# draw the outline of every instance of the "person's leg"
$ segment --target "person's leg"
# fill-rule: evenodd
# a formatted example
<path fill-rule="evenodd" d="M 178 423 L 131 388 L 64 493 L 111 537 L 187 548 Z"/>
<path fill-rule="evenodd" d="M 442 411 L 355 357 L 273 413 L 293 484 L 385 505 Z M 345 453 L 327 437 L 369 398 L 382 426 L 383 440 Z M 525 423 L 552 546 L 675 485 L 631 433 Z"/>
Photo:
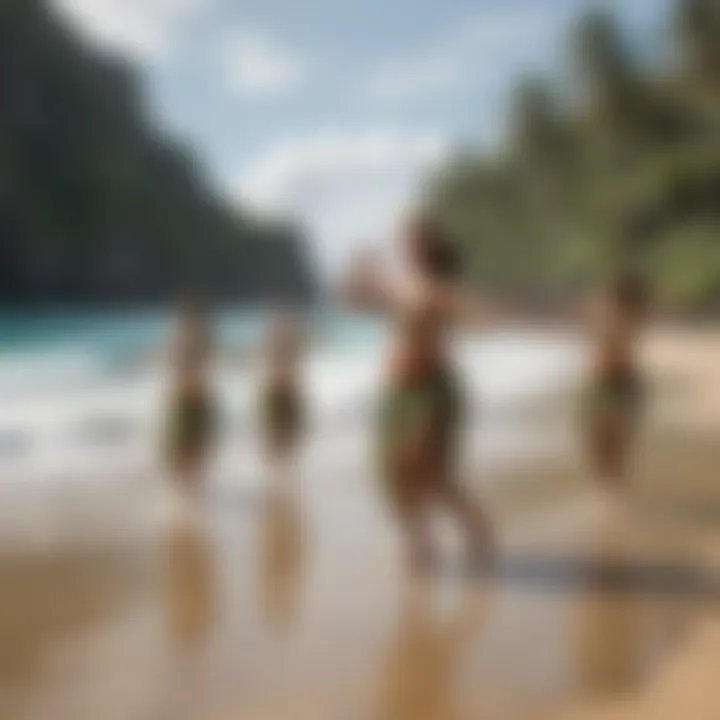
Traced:
<path fill-rule="evenodd" d="M 457 469 L 459 465 L 460 447 L 459 442 L 463 416 L 461 400 L 453 384 L 446 386 L 441 386 L 431 429 L 425 444 L 431 457 L 428 463 L 430 475 L 428 482 L 433 489 L 436 501 L 448 511 L 458 523 L 464 535 L 472 557 L 487 557 L 492 551 L 492 532 L 490 520 L 484 510 L 471 496 L 458 480 Z"/>
<path fill-rule="evenodd" d="M 637 434 L 636 429 L 636 408 L 633 398 L 627 397 L 618 403 L 611 441 L 610 463 L 615 486 L 620 491 L 626 494 L 630 490 L 631 476 L 631 466 Z"/>
<path fill-rule="evenodd" d="M 605 486 L 613 473 L 613 452 L 612 443 L 613 421 L 611 409 L 609 402 L 610 398 L 608 389 L 602 380 L 596 378 L 591 381 L 586 391 L 583 408 L 584 413 L 585 451 L 588 464 L 595 480 Z"/>
<path fill-rule="evenodd" d="M 468 544 L 468 549 L 473 557 L 486 557 L 493 552 L 493 539 L 492 524 L 488 515 L 485 511 L 455 479 L 444 477 L 440 477 L 437 492 L 440 501 L 457 521 L 462 529 Z"/>
<path fill-rule="evenodd" d="M 406 541 L 408 567 L 414 573 L 422 573 L 431 569 L 436 560 L 436 553 L 430 525 L 430 508 L 429 495 L 425 488 L 416 486 L 410 488 L 398 502 L 398 509 Z M 416 482 L 414 478 L 407 478 L 409 484 Z"/>
<path fill-rule="evenodd" d="M 214 448 L 215 428 L 215 418 L 214 411 L 210 398 L 203 396 L 198 398 L 194 397 L 180 401 L 174 411 L 174 421 L 169 447 L 171 469 L 177 483 L 187 495 L 196 496 L 200 494 L 208 461 Z"/>
<path fill-rule="evenodd" d="M 293 395 L 279 394 L 271 395 L 267 399 L 266 415 L 264 419 L 268 461 L 272 468 L 274 479 L 279 482 L 284 482 L 291 473 L 292 465 L 298 449 L 301 429 L 299 399 Z"/>
<path fill-rule="evenodd" d="M 613 432 L 610 420 L 602 410 L 595 410 L 595 415 L 590 421 L 588 431 L 590 462 L 593 472 L 598 480 L 604 484 L 611 482 L 614 470 Z"/>
<path fill-rule="evenodd" d="M 591 424 L 590 433 L 591 460 L 598 479 L 608 488 L 616 491 L 623 490 L 627 483 L 627 467 L 630 447 L 633 434 L 633 424 L 627 407 L 622 403 L 607 403 L 596 411 L 596 415 Z"/>
<path fill-rule="evenodd" d="M 414 418 L 415 422 L 409 425 L 398 441 L 392 462 L 393 492 L 407 544 L 410 570 L 422 572 L 430 569 L 435 560 L 435 549 L 431 529 L 432 479 L 428 474 L 429 461 L 427 436 L 419 415 Z"/>
<path fill-rule="evenodd" d="M 631 398 L 609 398 L 600 406 L 591 419 L 589 430 L 589 447 L 591 467 L 601 490 L 599 497 L 603 511 L 608 513 L 614 518 L 628 510 L 631 490 L 629 473 L 636 428 L 636 407 Z"/>
<path fill-rule="evenodd" d="M 491 523 L 486 513 L 468 494 L 454 476 L 454 459 L 448 451 L 452 447 L 446 434 L 448 427 L 440 427 L 434 422 L 427 422 L 416 427 L 416 431 L 405 447 L 404 461 L 398 469 L 405 482 L 404 520 L 415 556 L 425 563 L 433 561 L 434 552 L 430 529 L 430 521 L 432 510 L 442 505 L 459 524 L 466 540 L 471 558 L 487 558 L 493 551 L 493 539 Z"/>

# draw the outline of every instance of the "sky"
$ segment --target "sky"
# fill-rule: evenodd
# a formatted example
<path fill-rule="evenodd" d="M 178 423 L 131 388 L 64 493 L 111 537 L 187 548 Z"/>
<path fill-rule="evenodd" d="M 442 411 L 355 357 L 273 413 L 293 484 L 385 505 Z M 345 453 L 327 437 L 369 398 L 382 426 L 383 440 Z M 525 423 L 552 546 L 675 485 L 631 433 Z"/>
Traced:
<path fill-rule="evenodd" d="M 386 239 L 417 196 L 420 181 L 452 153 L 477 144 L 492 146 L 502 140 L 508 99 L 515 79 L 530 72 L 558 77 L 569 76 L 568 36 L 573 21 L 590 3 L 577 0 L 49 0 L 90 42 L 126 56 L 144 69 L 148 105 L 156 121 L 189 144 L 202 161 L 214 186 L 236 203 L 258 213 L 282 214 L 303 223 L 321 266 L 331 272 L 342 266 L 353 247 Z M 667 22 L 667 0 L 605 0 L 592 5 L 611 7 L 634 44 L 640 46 Z"/>

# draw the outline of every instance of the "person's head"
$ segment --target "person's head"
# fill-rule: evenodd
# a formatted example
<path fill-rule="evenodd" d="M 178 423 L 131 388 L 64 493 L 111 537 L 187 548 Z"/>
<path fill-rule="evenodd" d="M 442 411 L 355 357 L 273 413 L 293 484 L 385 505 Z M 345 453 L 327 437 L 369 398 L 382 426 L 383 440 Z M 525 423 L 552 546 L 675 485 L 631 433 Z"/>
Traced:
<path fill-rule="evenodd" d="M 419 214 L 411 217 L 405 229 L 405 247 L 408 259 L 412 266 L 423 274 L 436 279 L 443 279 L 456 277 L 460 270 L 459 260 L 456 249 L 448 239 L 439 223 L 433 218 L 426 214 Z"/>
<path fill-rule="evenodd" d="M 620 314 L 636 316 L 640 315 L 646 310 L 648 302 L 648 292 L 645 281 L 637 273 L 625 270 L 613 274 L 609 279 L 606 289 L 607 299 Z"/>
<path fill-rule="evenodd" d="M 189 297 L 182 300 L 178 308 L 178 316 L 180 323 L 184 326 L 192 328 L 198 328 L 204 326 L 206 321 L 206 312 L 200 301 L 197 298 Z"/>

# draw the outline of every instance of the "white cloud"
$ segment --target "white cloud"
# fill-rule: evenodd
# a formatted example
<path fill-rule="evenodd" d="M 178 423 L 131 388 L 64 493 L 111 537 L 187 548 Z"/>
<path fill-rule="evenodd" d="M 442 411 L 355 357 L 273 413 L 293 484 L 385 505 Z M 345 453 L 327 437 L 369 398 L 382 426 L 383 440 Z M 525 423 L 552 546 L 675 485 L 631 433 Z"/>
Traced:
<path fill-rule="evenodd" d="M 294 90 L 300 87 L 306 76 L 306 63 L 276 40 L 256 30 L 241 30 L 230 33 L 220 45 L 220 60 L 227 85 L 230 90 L 239 94 L 262 95 L 274 95 Z"/>
<path fill-rule="evenodd" d="M 169 53 L 183 24 L 204 4 L 204 0 L 52 0 L 53 5 L 89 36 L 106 46 L 147 59 L 154 59 Z"/>
<path fill-rule="evenodd" d="M 449 147 L 447 136 L 443 132 L 392 128 L 381 128 L 356 132 L 328 130 L 275 143 L 238 181 L 237 194 L 241 200 L 260 210 L 285 213 L 301 221 L 309 228 L 316 243 L 319 256 L 329 270 L 337 268 L 351 247 L 359 241 L 383 239 L 391 231 L 398 217 L 414 197 L 419 179 L 434 165 L 445 157 Z"/>
<path fill-rule="evenodd" d="M 374 99 L 382 100 L 391 99 L 411 99 L 458 90 L 467 86 L 470 78 L 463 64 L 458 62 L 457 57 L 436 55 L 434 56 L 405 59 L 375 68 L 365 80 L 365 92 Z"/>
<path fill-rule="evenodd" d="M 479 49 L 485 52 L 493 52 L 515 46 L 522 48 L 528 44 L 547 37 L 548 33 L 562 24 L 565 12 L 558 12 L 564 5 L 560 2 L 556 7 L 548 6 L 527 8 L 501 9 L 486 9 L 463 19 L 452 27 L 447 39 L 448 45 L 459 45 L 468 50 Z"/>
<path fill-rule="evenodd" d="M 361 83 L 365 96 L 373 100 L 386 101 L 409 101 L 453 93 L 485 85 L 497 86 L 498 80 L 516 71 L 518 66 L 532 57 L 561 25 L 563 14 L 546 9 L 500 10 L 489 8 L 465 18 L 453 25 L 427 48 L 404 57 L 388 59 L 379 63 L 366 74 Z"/>

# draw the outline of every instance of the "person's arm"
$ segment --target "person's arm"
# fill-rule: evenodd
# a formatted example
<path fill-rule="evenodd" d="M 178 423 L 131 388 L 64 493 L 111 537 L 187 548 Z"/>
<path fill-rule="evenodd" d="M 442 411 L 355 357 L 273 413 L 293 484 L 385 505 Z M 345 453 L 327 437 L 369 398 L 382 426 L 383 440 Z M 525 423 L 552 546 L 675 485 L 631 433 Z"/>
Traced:
<path fill-rule="evenodd" d="M 354 309 L 368 312 L 385 313 L 391 308 L 391 295 L 387 284 L 374 257 L 366 254 L 355 260 L 341 282 L 339 290 L 340 296 L 345 303 Z"/>
<path fill-rule="evenodd" d="M 469 287 L 460 285 L 444 288 L 439 291 L 437 300 L 440 312 L 458 326 L 468 328 L 482 328 L 492 324 L 505 317 L 508 313 L 506 305 L 487 297 L 483 297 L 472 291 Z"/>
<path fill-rule="evenodd" d="M 581 296 L 576 296 L 566 299 L 564 303 L 551 309 L 546 314 L 541 314 L 534 318 L 535 322 L 548 330 L 553 330 L 562 332 L 583 333 L 590 327 L 597 323 L 600 310 L 600 305 L 598 297 L 585 295 Z"/>
<path fill-rule="evenodd" d="M 602 322 L 603 308 L 603 304 L 597 292 L 577 298 L 568 304 L 564 311 L 560 313 L 563 327 L 574 332 L 585 332 L 589 328 L 594 327 Z"/>

